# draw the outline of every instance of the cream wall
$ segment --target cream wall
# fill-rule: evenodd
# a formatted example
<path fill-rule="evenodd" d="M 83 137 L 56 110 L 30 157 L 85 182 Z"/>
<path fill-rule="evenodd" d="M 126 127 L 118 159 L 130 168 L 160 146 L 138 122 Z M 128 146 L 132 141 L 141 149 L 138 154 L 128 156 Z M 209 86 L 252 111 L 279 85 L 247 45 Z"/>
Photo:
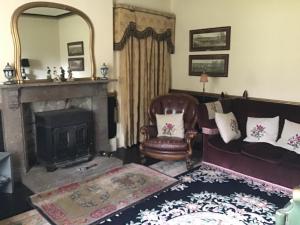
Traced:
<path fill-rule="evenodd" d="M 55 0 L 51 2 L 53 2 L 70 5 L 86 13 L 91 20 L 94 26 L 95 30 L 95 56 L 97 69 L 97 73 L 99 76 L 99 67 L 102 62 L 107 62 L 109 66 L 113 66 L 113 13 L 112 15 L 113 1 L 111 0 Z M 14 59 L 13 41 L 12 39 L 10 25 L 11 21 L 11 17 L 15 9 L 23 4 L 35 1 L 23 0 L 12 0 L 5 2 L 5 7 L 1 9 L 0 20 L 0 62 L 0 66 L 4 67 L 7 62 L 13 63 Z M 0 82 L 5 80 L 4 75 L 0 75 Z"/>
<path fill-rule="evenodd" d="M 86 22 L 80 16 L 76 15 L 64 17 L 59 20 L 58 24 L 59 30 L 59 34 L 60 54 L 61 64 L 66 71 L 68 67 L 68 58 L 72 58 L 83 57 L 84 59 L 84 71 L 73 71 L 72 73 L 74 78 L 85 77 L 91 72 L 90 55 L 89 41 L 90 37 L 89 32 L 89 28 Z M 76 56 L 68 56 L 67 43 L 74 42 L 78 41 L 83 41 L 84 49 L 84 55 Z M 76 24 L 76 26 L 73 25 Z M 67 78 L 67 72 L 66 75 Z"/>
<path fill-rule="evenodd" d="M 177 0 L 172 0 L 172 10 L 176 15 L 176 45 L 175 54 L 172 58 L 172 88 L 196 91 L 201 91 L 202 87 L 199 81 L 199 77 L 193 77 L 188 75 L 188 55 L 193 54 L 208 54 L 229 53 L 229 69 L 228 78 L 210 78 L 206 89 L 208 92 L 219 93 L 224 90 L 227 94 L 241 95 L 246 88 L 250 97 L 256 97 L 300 102 L 300 93 L 299 89 L 300 79 L 300 27 L 299 23 L 300 19 L 300 1 L 294 0 L 285 1 L 283 0 L 270 0 L 266 1 L 256 0 L 249 1 L 243 0 L 209 0 L 191 0 L 187 1 Z M 231 26 L 231 47 L 230 51 L 189 52 L 189 30 L 216 27 L 220 26 Z"/>
<path fill-rule="evenodd" d="M 30 63 L 30 71 L 26 71 L 26 74 L 28 74 L 29 79 L 46 79 L 46 67 L 48 66 L 52 67 L 60 65 L 59 34 L 58 20 L 53 18 L 30 16 L 21 16 L 19 19 L 19 29 L 21 45 L 22 53 L 22 58 L 28 58 Z"/>

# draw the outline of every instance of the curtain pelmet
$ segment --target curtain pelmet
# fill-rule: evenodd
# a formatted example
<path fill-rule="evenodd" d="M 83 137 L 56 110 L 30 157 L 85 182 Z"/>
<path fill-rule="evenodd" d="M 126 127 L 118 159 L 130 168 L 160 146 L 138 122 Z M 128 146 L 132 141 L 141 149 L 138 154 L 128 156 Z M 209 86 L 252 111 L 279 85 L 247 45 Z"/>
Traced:
<path fill-rule="evenodd" d="M 114 7 L 114 50 L 119 50 L 123 49 L 125 44 L 130 37 L 135 37 L 138 39 L 143 39 L 150 36 L 154 39 L 158 41 L 166 41 L 168 48 L 169 53 L 173 54 L 175 50 L 174 46 L 175 38 L 175 16 L 170 17 L 161 15 L 155 15 L 144 12 L 136 11 L 129 8 L 122 8 Z"/>

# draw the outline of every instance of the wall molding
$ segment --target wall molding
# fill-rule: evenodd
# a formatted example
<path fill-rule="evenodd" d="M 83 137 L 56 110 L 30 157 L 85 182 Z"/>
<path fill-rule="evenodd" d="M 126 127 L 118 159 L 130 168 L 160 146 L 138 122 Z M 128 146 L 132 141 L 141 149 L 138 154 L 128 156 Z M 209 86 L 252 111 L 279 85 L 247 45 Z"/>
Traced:
<path fill-rule="evenodd" d="M 205 92 L 206 93 L 195 91 L 184 90 L 176 89 L 170 89 L 170 93 L 184 93 L 196 96 L 203 97 L 201 96 L 208 97 L 221 98 L 221 94 Z M 287 104 L 300 106 L 300 102 L 289 101 L 272 99 L 263 98 L 249 97 L 247 99 L 251 100 L 269 102 L 274 103 Z M 225 94 L 224 98 L 243 98 L 242 96 L 232 95 Z"/>

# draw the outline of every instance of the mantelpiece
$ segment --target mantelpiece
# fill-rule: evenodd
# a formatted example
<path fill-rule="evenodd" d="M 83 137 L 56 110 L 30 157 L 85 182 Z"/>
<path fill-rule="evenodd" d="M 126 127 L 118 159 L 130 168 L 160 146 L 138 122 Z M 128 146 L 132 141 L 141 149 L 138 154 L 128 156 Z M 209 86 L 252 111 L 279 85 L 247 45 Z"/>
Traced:
<path fill-rule="evenodd" d="M 84 98 L 89 98 L 91 103 L 91 111 L 93 112 L 94 120 L 94 144 L 96 153 L 102 151 L 110 151 L 108 136 L 107 109 L 107 85 L 111 80 L 89 80 L 85 81 L 81 81 L 44 83 L 36 83 L 13 85 L 0 85 L 1 95 L 1 102 L 4 138 L 5 151 L 12 153 L 12 160 L 14 177 L 18 180 L 30 169 L 28 161 L 28 153 L 26 135 L 28 129 L 26 126 L 26 115 L 28 112 L 28 105 L 38 102 L 53 101 L 57 101 Z"/>

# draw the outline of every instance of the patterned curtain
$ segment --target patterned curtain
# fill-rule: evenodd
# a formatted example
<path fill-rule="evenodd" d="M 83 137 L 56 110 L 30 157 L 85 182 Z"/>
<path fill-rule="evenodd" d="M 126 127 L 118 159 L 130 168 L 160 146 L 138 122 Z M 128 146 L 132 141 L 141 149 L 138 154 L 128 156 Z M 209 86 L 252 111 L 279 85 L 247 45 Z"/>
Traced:
<path fill-rule="evenodd" d="M 169 93 L 171 72 L 170 67 L 170 54 L 174 52 L 174 37 L 175 17 L 171 14 L 164 14 L 160 12 L 147 11 L 144 9 L 139 9 L 124 5 L 116 5 L 114 9 L 114 50 L 121 51 L 118 55 L 119 67 L 120 111 L 120 121 L 125 141 L 125 146 L 130 146 L 137 143 L 139 139 L 139 128 L 148 123 L 147 111 L 150 104 L 151 99 L 159 95 Z"/>

